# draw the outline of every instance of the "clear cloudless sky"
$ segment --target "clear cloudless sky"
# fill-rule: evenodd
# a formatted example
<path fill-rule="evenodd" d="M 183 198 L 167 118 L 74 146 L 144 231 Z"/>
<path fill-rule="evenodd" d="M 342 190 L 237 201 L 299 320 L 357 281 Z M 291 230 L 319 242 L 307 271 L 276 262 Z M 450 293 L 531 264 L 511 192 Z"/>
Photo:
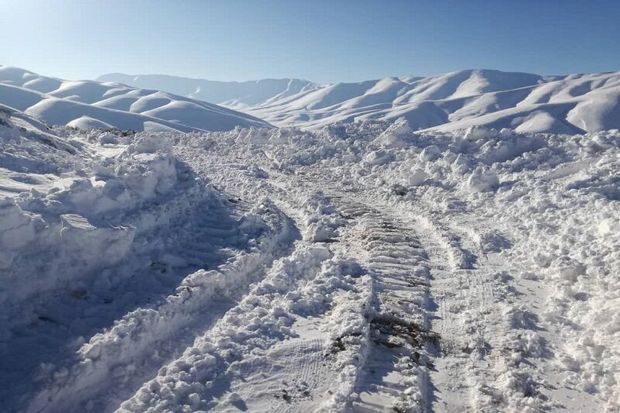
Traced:
<path fill-rule="evenodd" d="M 94 78 L 104 73 L 119 72 L 134 74 L 155 73 L 223 80 L 295 77 L 321 82 L 356 81 L 397 75 L 428 75 L 469 68 L 483 68 L 553 74 L 620 70 L 620 0 L 304 0 L 0 0 L 0 64 L 18 66 L 46 75 L 71 79 Z"/>

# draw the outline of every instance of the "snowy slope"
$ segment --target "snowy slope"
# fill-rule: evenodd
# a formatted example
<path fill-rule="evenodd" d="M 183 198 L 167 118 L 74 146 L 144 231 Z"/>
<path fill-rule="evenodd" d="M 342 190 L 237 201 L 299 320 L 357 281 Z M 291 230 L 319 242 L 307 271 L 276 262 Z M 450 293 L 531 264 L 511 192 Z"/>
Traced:
<path fill-rule="evenodd" d="M 339 121 L 353 121 L 369 119 L 386 120 L 405 117 L 414 129 L 457 130 L 480 125 L 499 129 L 509 127 L 524 132 L 578 133 L 584 131 L 595 131 L 620 127 L 620 73 L 567 76 L 562 78 L 482 70 L 451 73 L 422 79 L 406 80 L 391 78 L 359 84 L 341 84 L 325 86 L 315 91 L 245 109 L 251 113 L 277 124 L 295 124 L 308 127 L 320 126 Z"/>
<path fill-rule="evenodd" d="M 203 79 L 195 79 L 164 75 L 129 75 L 118 73 L 111 73 L 99 77 L 96 81 L 105 82 L 117 82 L 142 88 L 162 90 L 199 100 L 221 104 L 225 103 L 245 105 L 254 105 L 261 104 L 271 99 L 284 98 L 317 87 L 311 82 L 298 79 L 264 79 L 255 81 L 233 82 L 214 81 Z"/>
<path fill-rule="evenodd" d="M 105 83 L 90 81 L 69 81 L 46 77 L 18 68 L 0 66 L 0 103 L 32 116 L 51 125 L 65 125 L 84 129 L 97 128 L 113 128 L 140 131 L 144 130 L 155 131 L 174 130 L 184 132 L 230 130 L 237 126 L 246 127 L 254 126 L 259 127 L 270 125 L 254 117 L 215 105 L 154 90 L 138 89 L 114 83 Z"/>
<path fill-rule="evenodd" d="M 531 134 L 471 128 L 465 133 L 427 131 L 417 134 L 406 120 L 333 125 L 314 131 L 257 128 L 191 134 L 142 132 L 132 136 L 99 131 L 47 127 L 24 113 L 0 106 L 0 336 L 0 398 L 3 412 L 338 412 L 412 412 L 619 411 L 620 339 L 620 226 L 620 134 L 615 130 L 582 135 Z"/>
<path fill-rule="evenodd" d="M 499 129 L 507 127 L 524 132 L 580 133 L 586 131 L 591 132 L 620 127 L 620 73 L 585 74 L 564 76 L 542 76 L 533 74 L 504 72 L 493 70 L 465 70 L 425 78 L 415 77 L 388 78 L 363 82 L 317 85 L 307 82 L 294 94 L 295 88 L 279 88 L 274 90 L 267 86 L 262 89 L 263 94 L 253 94 L 247 99 L 248 90 L 238 89 L 236 84 L 212 86 L 207 80 L 199 90 L 206 100 L 249 113 L 279 126 L 317 127 L 341 121 L 387 120 L 405 117 L 414 129 L 432 129 L 442 131 L 465 129 L 471 126 L 485 126 Z M 186 79 L 172 77 L 107 75 L 101 78 L 139 85 L 144 82 L 151 87 L 173 91 L 193 97 Z M 209 95 L 208 87 L 213 87 L 213 93 Z M 261 85 L 262 80 L 250 84 Z M 231 94 L 221 92 L 222 88 Z"/>

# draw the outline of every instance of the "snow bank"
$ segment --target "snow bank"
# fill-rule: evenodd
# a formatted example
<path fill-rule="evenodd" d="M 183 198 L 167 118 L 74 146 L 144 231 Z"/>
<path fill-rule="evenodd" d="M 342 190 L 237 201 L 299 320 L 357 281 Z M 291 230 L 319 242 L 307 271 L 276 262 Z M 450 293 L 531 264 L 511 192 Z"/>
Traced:
<path fill-rule="evenodd" d="M 234 300 L 245 286 L 257 281 L 261 273 L 260 269 L 270 264 L 280 254 L 280 250 L 290 243 L 294 235 L 292 223 L 268 201 L 264 200 L 244 217 L 244 225 L 250 227 L 260 225 L 263 232 L 248 252 L 241 254 L 215 270 L 200 270 L 187 275 L 173 293 L 155 308 L 140 308 L 125 315 L 106 331 L 95 335 L 77 351 L 79 362 L 68 372 L 50 367 L 47 372 L 49 384 L 30 402 L 30 408 L 33 412 L 40 408 L 73 409 L 83 401 L 88 400 L 92 388 L 111 381 L 110 371 L 132 371 L 139 368 L 146 370 L 144 354 L 152 355 L 146 348 L 160 346 L 180 331 L 195 323 L 204 311 L 215 311 L 218 304 L 227 299 Z M 62 381 L 56 377 L 62 373 Z M 72 395 L 80 393 L 79 399 Z M 71 405 L 67 400 L 73 400 Z"/>
<path fill-rule="evenodd" d="M 179 183 L 179 166 L 168 146 L 162 145 L 157 138 L 143 136 L 112 157 L 93 158 L 84 148 L 71 147 L 71 152 L 64 151 L 66 140 L 42 131 L 31 130 L 4 129 L 3 136 L 14 134 L 14 141 L 4 141 L 4 160 L 0 160 L 0 166 L 13 171 L 20 181 L 15 184 L 15 193 L 0 200 L 0 261 L 2 284 L 0 299 L 7 317 L 17 316 L 18 309 L 35 297 L 65 288 L 72 289 L 95 274 L 97 270 L 114 265 L 129 256 L 136 234 L 154 223 L 144 219 L 149 215 L 137 210 L 147 210 L 148 205 L 171 194 Z M 49 182 L 48 186 L 23 187 L 23 182 Z M 33 316 L 30 312 L 18 310 L 21 318 Z M 50 179 L 50 173 L 64 174 L 63 178 Z"/>

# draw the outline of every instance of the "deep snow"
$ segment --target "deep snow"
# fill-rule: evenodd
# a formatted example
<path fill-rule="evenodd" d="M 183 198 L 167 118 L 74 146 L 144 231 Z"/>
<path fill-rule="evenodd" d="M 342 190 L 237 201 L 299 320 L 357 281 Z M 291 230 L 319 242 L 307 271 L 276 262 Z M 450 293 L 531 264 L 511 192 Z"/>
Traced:
<path fill-rule="evenodd" d="M 317 130 L 236 128 L 227 132 L 121 134 L 98 130 L 50 129 L 26 115 L 4 108 L 0 109 L 0 303 L 0 397 L 4 411 L 44 412 L 337 411 L 617 411 L 620 407 L 620 288 L 618 276 L 620 269 L 620 131 L 576 135 L 529 134 L 474 128 L 464 132 L 417 131 L 408 121 L 334 124 Z"/>

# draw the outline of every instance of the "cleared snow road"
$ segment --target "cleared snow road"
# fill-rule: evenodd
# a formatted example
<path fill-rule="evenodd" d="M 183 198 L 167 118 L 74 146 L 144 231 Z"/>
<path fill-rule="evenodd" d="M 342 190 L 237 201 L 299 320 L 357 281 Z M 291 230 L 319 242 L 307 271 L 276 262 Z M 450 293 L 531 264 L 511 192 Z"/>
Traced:
<path fill-rule="evenodd" d="M 619 137 L 612 133 L 595 138 L 509 134 L 477 130 L 466 135 L 416 135 L 401 124 L 372 123 L 329 128 L 315 133 L 292 130 L 236 130 L 226 133 L 121 137 L 96 132 L 72 135 L 74 152 L 49 149 L 35 134 L 19 144 L 7 140 L 3 167 L 13 167 L 16 158 L 40 168 L 29 181 L 15 171 L 6 174 L 5 182 L 20 178 L 0 210 L 1 265 L 13 272 L 0 291 L 4 307 L 0 372 L 3 407 L 8 412 L 188 412 L 201 411 L 304 412 L 381 412 L 614 411 L 618 405 L 617 272 L 619 261 L 617 179 Z M 41 182 L 40 174 L 62 173 L 65 187 L 23 194 L 24 182 Z"/>

